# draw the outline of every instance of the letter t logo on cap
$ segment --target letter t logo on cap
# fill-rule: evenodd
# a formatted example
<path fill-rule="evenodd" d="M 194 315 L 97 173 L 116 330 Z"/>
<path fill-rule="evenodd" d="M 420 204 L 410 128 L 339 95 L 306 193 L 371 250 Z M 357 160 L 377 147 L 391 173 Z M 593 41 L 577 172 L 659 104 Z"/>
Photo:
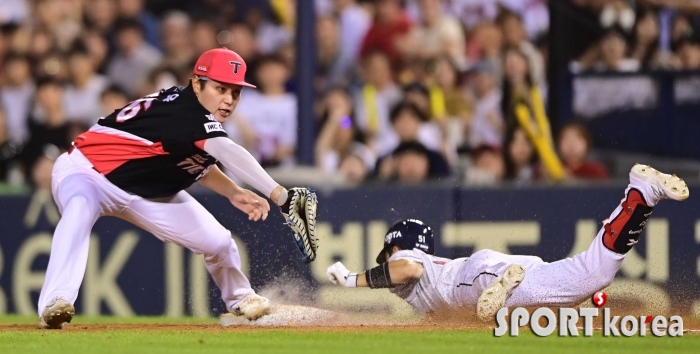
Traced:
<path fill-rule="evenodd" d="M 233 61 L 229 61 L 230 64 L 233 65 L 233 72 L 234 74 L 238 74 L 239 66 L 242 64 L 239 62 Z"/>

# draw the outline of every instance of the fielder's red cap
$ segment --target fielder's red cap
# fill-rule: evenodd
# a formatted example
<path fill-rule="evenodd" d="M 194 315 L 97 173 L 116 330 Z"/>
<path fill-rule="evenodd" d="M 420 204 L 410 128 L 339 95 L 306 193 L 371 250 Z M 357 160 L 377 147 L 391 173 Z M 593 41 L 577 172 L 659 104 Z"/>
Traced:
<path fill-rule="evenodd" d="M 247 69 L 247 66 L 244 60 L 235 52 L 226 48 L 216 48 L 204 52 L 198 59 L 194 67 L 193 72 L 195 75 L 207 77 L 212 80 L 228 84 L 238 85 L 253 88 L 257 87 L 244 81 Z"/>

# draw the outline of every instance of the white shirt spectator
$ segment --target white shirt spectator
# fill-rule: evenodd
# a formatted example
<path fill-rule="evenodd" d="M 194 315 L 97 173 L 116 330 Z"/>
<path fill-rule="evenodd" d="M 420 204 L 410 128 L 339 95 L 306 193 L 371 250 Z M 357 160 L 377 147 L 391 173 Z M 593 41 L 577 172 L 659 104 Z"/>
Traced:
<path fill-rule="evenodd" d="M 376 133 L 378 139 L 384 134 L 392 131 L 390 120 L 390 110 L 402 99 L 403 94 L 398 86 L 392 84 L 377 92 L 376 97 L 377 130 Z M 370 129 L 369 115 L 367 111 L 369 108 L 364 102 L 362 90 L 355 95 L 355 109 L 358 127 L 365 132 Z"/>
<path fill-rule="evenodd" d="M 411 31 L 411 35 L 415 43 L 419 44 L 423 53 L 429 53 L 433 56 L 438 55 L 446 50 L 455 64 L 462 69 L 467 65 L 466 60 L 466 42 L 463 30 L 458 20 L 451 16 L 443 14 L 439 23 L 432 27 L 428 27 L 424 25 L 415 26 Z"/>
<path fill-rule="evenodd" d="M 95 124 L 102 115 L 101 102 L 101 94 L 109 85 L 109 79 L 102 75 L 93 75 L 84 88 L 80 89 L 72 85 L 67 86 L 64 95 L 64 112 L 69 121 L 79 122 L 87 126 L 91 126 Z"/>
<path fill-rule="evenodd" d="M 530 40 L 534 40 L 540 35 L 547 32 L 549 29 L 549 14 L 546 2 L 543 0 L 498 0 L 504 7 L 519 14 L 523 20 L 527 35 Z"/>
<path fill-rule="evenodd" d="M 19 24 L 24 23 L 28 19 L 29 13 L 29 8 L 27 2 L 24 0 L 2 0 L 0 3 L 0 24 L 14 23 Z"/>
<path fill-rule="evenodd" d="M 279 26 L 265 20 L 259 27 L 256 32 L 256 40 L 260 54 L 268 54 L 276 52 L 281 47 L 293 40 L 293 34 L 288 29 L 283 26 Z"/>
<path fill-rule="evenodd" d="M 249 151 L 258 161 L 271 161 L 280 147 L 297 145 L 297 99 L 295 95 L 288 93 L 277 96 L 267 96 L 251 90 L 245 90 L 235 112 L 245 120 L 254 131 L 257 136 L 257 146 Z M 239 142 L 241 141 L 241 133 L 230 119 L 225 126 L 228 133 L 233 140 Z M 283 164 L 289 164 L 291 161 L 283 161 Z"/>
<path fill-rule="evenodd" d="M 472 124 L 469 143 L 473 147 L 477 147 L 481 145 L 498 146 L 502 146 L 503 134 L 495 128 L 489 121 L 495 119 L 502 121 L 502 114 L 500 110 L 502 95 L 498 90 L 493 90 L 491 93 L 480 99 L 476 103 Z"/>
<path fill-rule="evenodd" d="M 359 6 L 354 4 L 343 9 L 339 16 L 340 28 L 341 52 L 346 53 L 356 59 L 359 55 L 361 46 L 365 36 L 371 25 L 371 17 Z"/>
<path fill-rule="evenodd" d="M 6 86 L 0 89 L 0 101 L 6 114 L 6 123 L 10 140 L 21 142 L 26 142 L 29 138 L 28 124 L 27 122 L 35 90 L 34 84 L 30 81 L 19 87 L 12 87 Z"/>
<path fill-rule="evenodd" d="M 131 52 L 131 54 L 127 56 L 121 53 L 115 55 L 109 65 L 107 73 L 112 82 L 119 86 L 132 96 L 137 95 L 140 85 L 149 72 L 161 62 L 162 54 L 157 49 L 145 42 L 144 42 Z"/>
<path fill-rule="evenodd" d="M 442 132 L 439 126 L 433 123 L 423 123 L 418 130 L 416 140 L 422 144 L 427 148 L 434 151 L 440 151 L 442 146 Z M 395 131 L 392 128 L 391 130 L 381 135 L 376 137 L 374 143 L 373 143 L 377 156 L 384 157 L 390 154 L 400 145 L 401 141 Z"/>
<path fill-rule="evenodd" d="M 495 19 L 499 12 L 497 0 L 451 0 L 448 13 L 458 17 L 468 30 L 472 29 L 482 22 L 491 22 Z"/>

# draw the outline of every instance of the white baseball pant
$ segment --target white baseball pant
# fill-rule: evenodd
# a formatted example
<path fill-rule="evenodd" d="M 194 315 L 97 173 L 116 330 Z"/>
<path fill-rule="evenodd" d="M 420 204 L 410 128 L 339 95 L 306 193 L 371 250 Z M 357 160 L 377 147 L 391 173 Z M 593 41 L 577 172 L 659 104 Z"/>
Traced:
<path fill-rule="evenodd" d="M 162 241 L 173 243 L 205 256 L 206 267 L 221 291 L 223 300 L 230 309 L 252 290 L 249 281 L 241 270 L 240 255 L 230 233 L 200 204 L 184 190 L 171 197 L 151 200 L 125 192 L 107 180 L 105 176 L 97 172 L 87 158 L 76 148 L 70 153 L 64 153 L 56 161 L 52 175 L 52 193 L 62 216 L 54 232 L 49 263 L 38 304 L 38 315 L 53 298 L 60 297 L 71 303 L 75 302 L 84 276 L 88 254 L 90 232 L 97 219 L 106 215 L 121 218 L 153 234 Z"/>
<path fill-rule="evenodd" d="M 549 306 L 556 307 L 575 306 L 590 298 L 596 292 L 605 288 L 612 282 L 626 255 L 609 250 L 605 247 L 602 239 L 606 229 L 601 228 L 588 250 L 569 258 L 550 263 L 535 256 L 509 255 L 490 250 L 482 250 L 475 253 L 462 266 L 466 271 L 461 273 L 455 293 L 459 306 L 476 307 L 478 298 L 486 287 L 499 276 L 503 274 L 506 268 L 514 263 L 525 267 L 525 277 L 520 285 L 515 287 L 505 303 L 505 307 Z M 632 188 L 642 191 L 646 198 L 649 186 L 630 184 L 625 194 Z M 618 206 L 611 215 L 609 220 L 614 220 L 622 211 L 622 207 Z"/>

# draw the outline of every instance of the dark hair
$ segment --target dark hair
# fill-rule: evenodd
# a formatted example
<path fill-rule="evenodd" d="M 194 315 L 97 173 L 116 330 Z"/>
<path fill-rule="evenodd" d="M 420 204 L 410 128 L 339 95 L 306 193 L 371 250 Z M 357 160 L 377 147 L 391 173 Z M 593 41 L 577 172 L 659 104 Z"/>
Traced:
<path fill-rule="evenodd" d="M 24 61 L 25 63 L 30 64 L 30 58 L 26 55 L 21 53 L 15 52 L 9 52 L 5 57 L 5 64 L 6 64 L 12 61 Z"/>
<path fill-rule="evenodd" d="M 143 35 L 144 29 L 141 23 L 137 19 L 131 18 L 120 18 L 115 21 L 114 26 L 114 30 L 116 34 L 125 30 L 135 30 L 139 32 Z"/>
<path fill-rule="evenodd" d="M 502 151 L 500 147 L 491 145 L 483 144 L 478 146 L 471 151 L 471 156 L 473 160 L 476 160 L 486 153 L 489 153 L 502 154 Z"/>
<path fill-rule="evenodd" d="M 538 154 L 533 144 L 524 129 L 519 126 L 510 127 L 506 132 L 504 140 L 504 159 L 506 168 L 505 179 L 508 180 L 514 180 L 517 176 L 517 172 L 515 169 L 514 162 L 512 158 L 510 150 L 512 142 L 514 141 L 516 132 L 521 131 L 525 134 L 528 142 L 533 148 L 533 153 L 530 159 L 529 163 L 530 165 L 535 164 L 538 160 Z"/>
<path fill-rule="evenodd" d="M 513 93 L 513 88 L 504 73 L 502 83 L 502 88 L 501 111 L 507 126 L 513 126 L 518 124 L 516 119 L 514 110 L 517 102 L 514 100 Z M 532 76 L 529 58 L 518 47 L 508 46 L 503 50 L 504 65 L 505 63 L 505 57 L 508 52 L 512 52 L 524 59 L 527 69 L 527 74 L 525 78 L 525 81 L 530 88 L 535 84 Z"/>
<path fill-rule="evenodd" d="M 36 87 L 37 91 L 42 88 L 49 85 L 58 87 L 63 88 L 64 84 L 63 82 L 59 80 L 52 76 L 42 76 L 44 77 L 39 77 L 36 81 Z"/>
<path fill-rule="evenodd" d="M 422 122 L 426 122 L 429 120 L 428 116 L 417 107 L 414 103 L 410 102 L 402 101 L 395 105 L 392 109 L 390 113 L 390 121 L 392 124 L 397 120 L 399 115 L 405 111 L 407 111 L 418 119 Z"/>
<path fill-rule="evenodd" d="M 424 156 L 429 159 L 429 151 L 422 143 L 415 141 L 409 141 L 407 142 L 403 142 L 397 147 L 393 150 L 392 155 L 397 156 L 407 152 L 413 152 Z"/>
<path fill-rule="evenodd" d="M 70 49 L 67 54 L 67 57 L 71 57 L 75 55 L 84 56 L 88 56 L 89 52 L 87 47 L 85 43 L 81 40 L 75 40 L 71 45 Z"/>
<path fill-rule="evenodd" d="M 423 84 L 420 82 L 415 81 L 406 85 L 402 88 L 403 93 L 406 94 L 412 92 L 416 92 L 420 93 L 428 98 L 430 93 L 428 88 Z"/>
<path fill-rule="evenodd" d="M 257 61 L 256 70 L 260 70 L 264 65 L 269 64 L 277 64 L 283 66 L 288 69 L 289 69 L 287 63 L 281 55 L 274 53 L 273 54 L 269 54 L 265 55 L 259 57 Z"/>
<path fill-rule="evenodd" d="M 100 98 L 104 98 L 107 94 L 115 94 L 123 96 L 128 99 L 128 96 L 126 92 L 120 87 L 116 85 L 112 84 L 103 90 L 100 95 Z"/>
<path fill-rule="evenodd" d="M 556 142 L 557 148 L 559 145 L 563 137 L 565 131 L 572 130 L 576 132 L 586 142 L 587 148 L 586 152 L 588 152 L 592 145 L 592 140 L 587 128 L 582 123 L 575 121 L 564 124 L 559 130 L 559 134 L 557 136 Z"/>

